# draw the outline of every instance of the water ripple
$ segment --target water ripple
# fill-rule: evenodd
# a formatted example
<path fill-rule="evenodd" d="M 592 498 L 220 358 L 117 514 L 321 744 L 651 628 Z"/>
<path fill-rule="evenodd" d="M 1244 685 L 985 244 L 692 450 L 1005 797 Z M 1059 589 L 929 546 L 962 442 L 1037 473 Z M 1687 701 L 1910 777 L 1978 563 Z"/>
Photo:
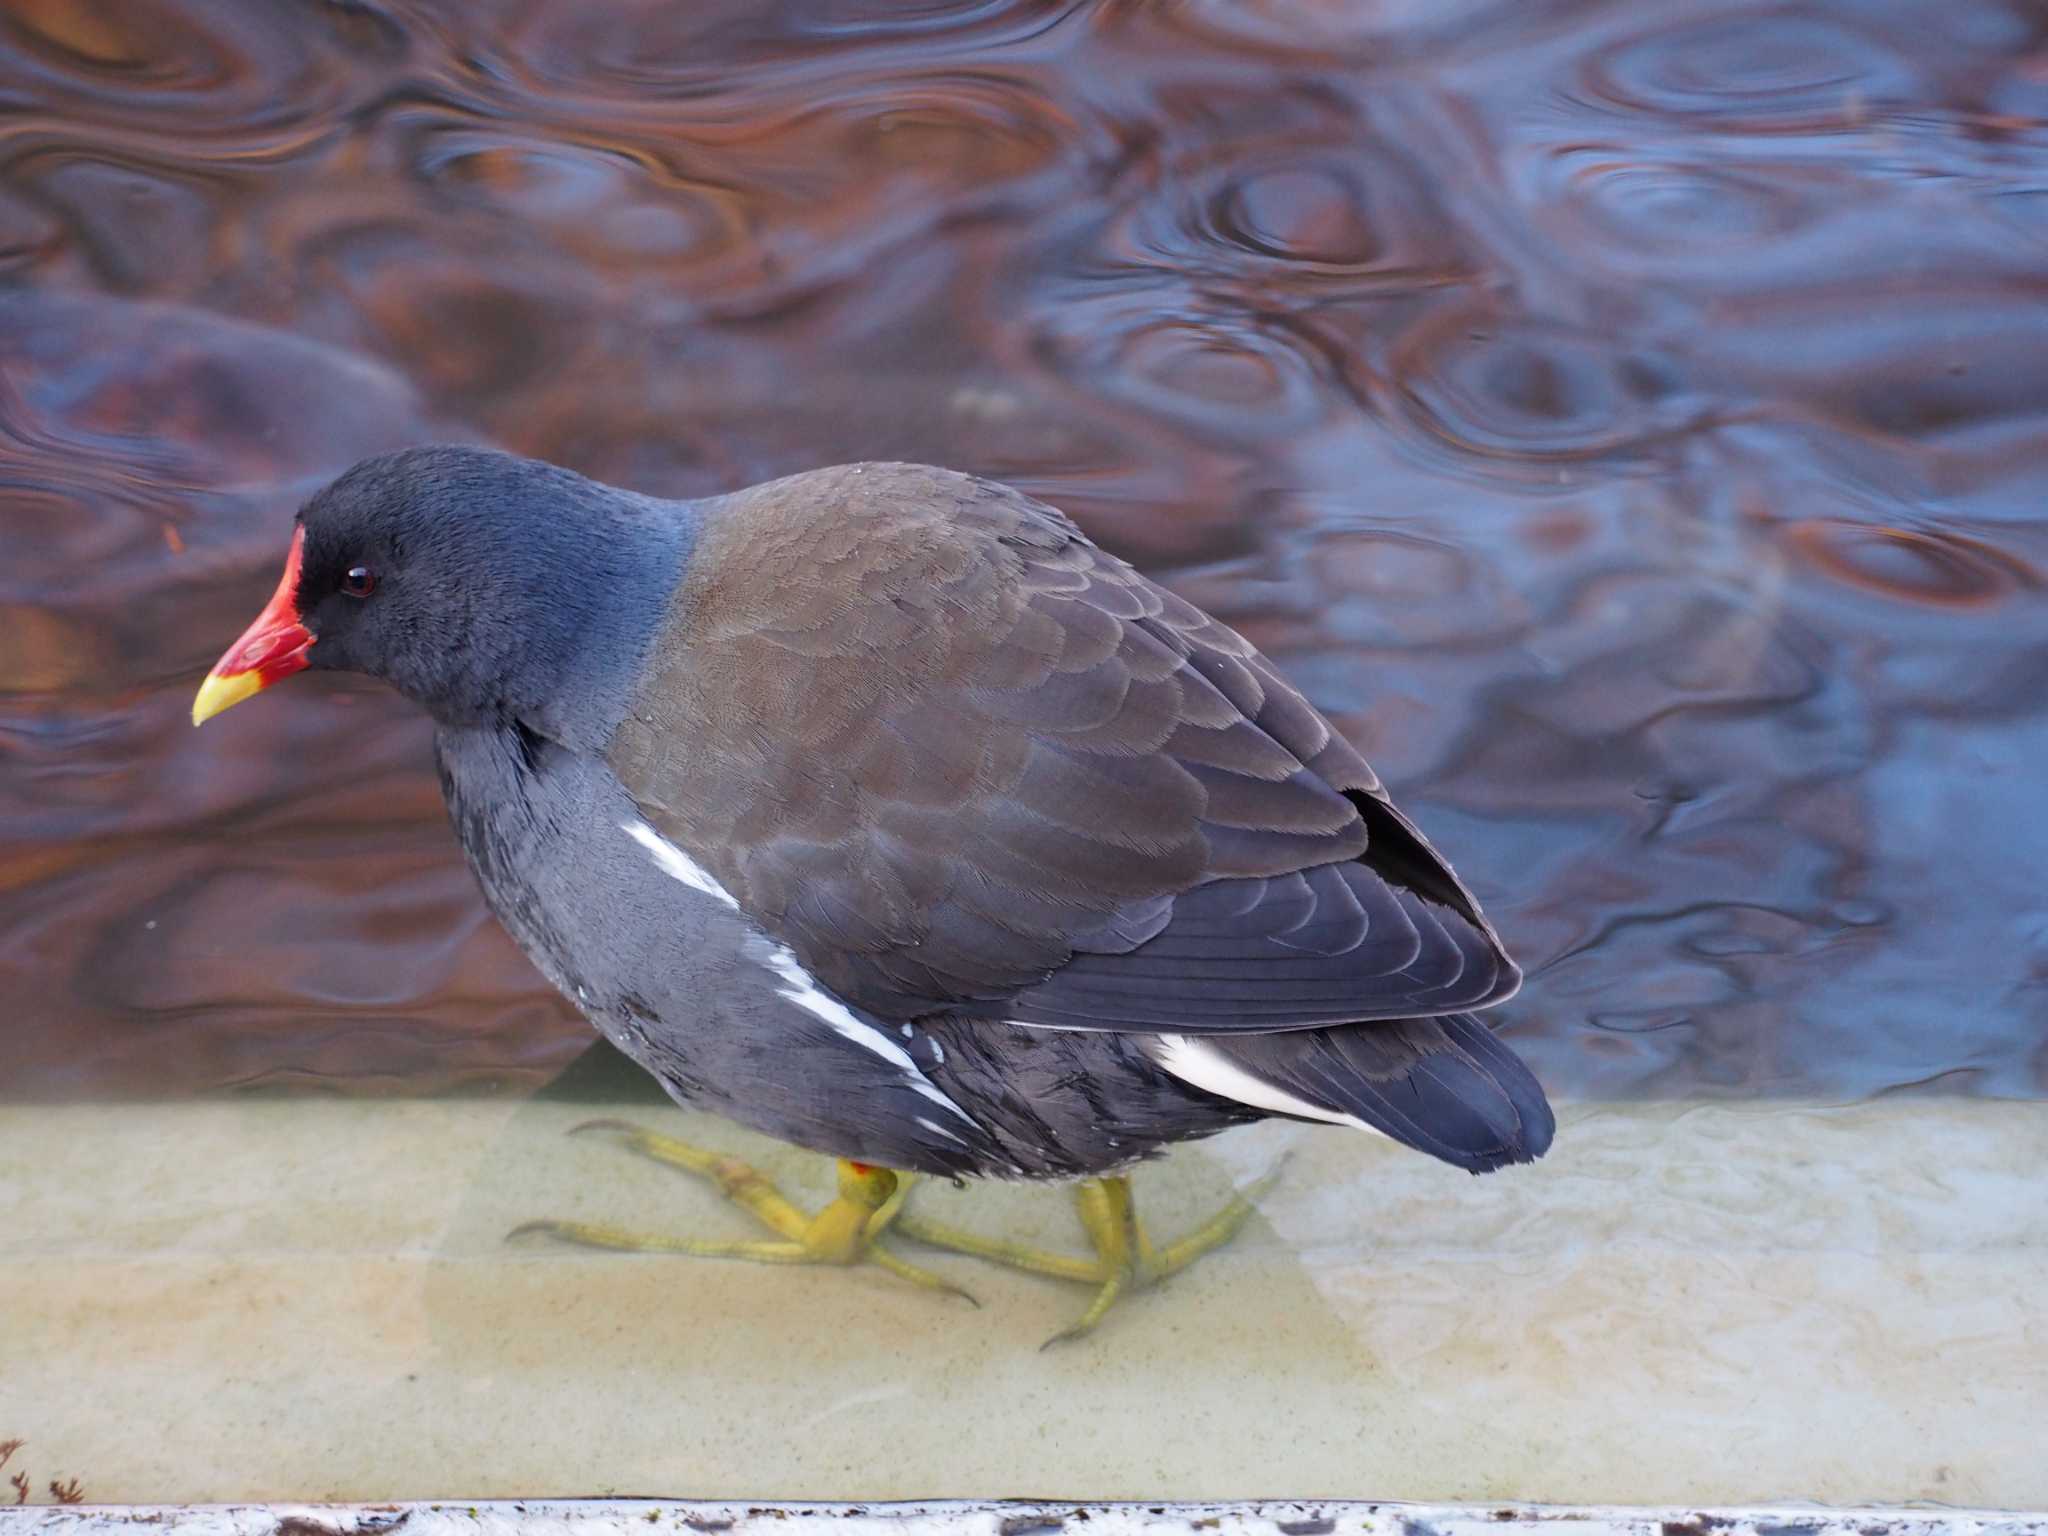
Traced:
<path fill-rule="evenodd" d="M 1906 1084 L 2039 1095 L 2048 830 L 2035 802 L 2048 743 L 2048 310 L 2048 105 L 2035 20 L 2002 0 L 1805 5 L 1163 5 L 971 0 L 399 7 L 368 0 L 44 0 L 0 9 L 0 987 L 39 1006 L 0 1027 L 0 1094 L 192 1093 L 251 1083 L 406 1090 L 540 1081 L 587 1037 L 483 915 L 444 826 L 424 722 L 388 693 L 310 677 L 201 734 L 185 718 L 195 678 L 265 597 L 298 498 L 358 455 L 431 437 L 485 438 L 660 494 L 700 494 L 848 458 L 928 459 L 1011 480 L 1064 506 L 1105 543 L 1240 625 L 1331 711 L 1480 890 L 1535 980 L 1512 1007 L 1516 1037 L 1561 1096 L 1796 1092 L 1852 1097 Z"/>
<path fill-rule="evenodd" d="M 1757 131 L 1803 130 L 1865 122 L 1872 111 L 1918 97 L 1923 91 L 1912 62 L 1857 25 L 1837 18 L 1787 11 L 1731 17 L 1686 18 L 1601 49 L 1583 63 L 1581 76 L 1588 99 L 1647 116 L 1708 119 Z"/>

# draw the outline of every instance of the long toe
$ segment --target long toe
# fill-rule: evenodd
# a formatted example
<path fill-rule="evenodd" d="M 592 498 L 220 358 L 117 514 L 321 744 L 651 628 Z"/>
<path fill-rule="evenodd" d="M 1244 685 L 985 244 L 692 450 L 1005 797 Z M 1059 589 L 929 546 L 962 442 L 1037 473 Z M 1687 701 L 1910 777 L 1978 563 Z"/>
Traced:
<path fill-rule="evenodd" d="M 1095 1252 L 1091 1258 L 1079 1257 L 952 1226 L 911 1211 L 901 1211 L 890 1229 L 895 1235 L 1032 1274 L 1090 1287 L 1095 1291 L 1085 1311 L 1073 1325 L 1046 1341 L 1045 1348 L 1092 1333 L 1114 1305 L 1132 1292 L 1166 1280 L 1233 1241 L 1256 1211 L 1258 1200 L 1279 1180 L 1287 1161 L 1284 1156 L 1265 1173 L 1205 1219 L 1163 1245 L 1154 1245 L 1138 1215 L 1127 1178 L 1088 1180 L 1075 1189 L 1076 1212 Z"/>
<path fill-rule="evenodd" d="M 1232 1241 L 1256 1211 L 1258 1201 L 1277 1183 L 1289 1158 L 1285 1153 L 1269 1169 L 1212 1215 L 1163 1247 L 1155 1249 L 1147 1237 L 1143 1225 L 1133 1216 L 1138 1252 L 1136 1268 L 1140 1285 L 1148 1286 L 1164 1281 Z"/>
<path fill-rule="evenodd" d="M 887 1170 L 839 1162 L 840 1194 L 813 1217 L 788 1200 L 768 1177 L 740 1160 L 618 1120 L 597 1119 L 572 1127 L 571 1134 L 602 1136 L 639 1155 L 702 1178 L 779 1236 L 774 1240 L 721 1240 L 639 1231 L 604 1223 L 553 1219 L 527 1221 L 507 1232 L 507 1242 L 540 1238 L 603 1251 L 728 1259 L 783 1265 L 855 1266 L 870 1263 L 919 1288 L 956 1296 L 978 1306 L 972 1294 L 941 1275 L 903 1259 L 880 1240 L 900 1213 L 909 1182 Z"/>

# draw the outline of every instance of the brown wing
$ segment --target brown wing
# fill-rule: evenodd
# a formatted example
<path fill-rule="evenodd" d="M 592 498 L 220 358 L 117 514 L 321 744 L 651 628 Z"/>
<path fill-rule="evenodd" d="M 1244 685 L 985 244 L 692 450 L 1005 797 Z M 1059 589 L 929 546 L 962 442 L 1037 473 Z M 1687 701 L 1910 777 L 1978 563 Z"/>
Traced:
<path fill-rule="evenodd" d="M 950 1007 L 1079 1028 L 1261 1029 L 1455 1011 L 1505 996 L 1518 978 L 1457 878 L 1387 803 L 1369 767 L 1244 638 L 1097 549 L 1060 513 L 994 483 L 913 465 L 862 465 L 815 472 L 746 491 L 713 506 L 635 707 L 612 743 L 610 764 L 653 825 L 712 874 L 749 915 L 840 997 L 883 1016 L 910 1017 Z"/>

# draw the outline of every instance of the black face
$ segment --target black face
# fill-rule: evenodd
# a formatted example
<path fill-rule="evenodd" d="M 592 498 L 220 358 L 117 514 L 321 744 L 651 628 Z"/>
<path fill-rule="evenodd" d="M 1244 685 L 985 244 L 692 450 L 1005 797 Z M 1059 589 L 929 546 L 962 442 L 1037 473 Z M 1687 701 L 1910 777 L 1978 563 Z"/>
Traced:
<path fill-rule="evenodd" d="M 314 668 L 362 672 L 386 680 L 438 713 L 445 707 L 461 712 L 462 696 L 486 680 L 451 662 L 476 648 L 478 613 L 464 598 L 474 585 L 467 572 L 484 559 L 498 535 L 463 506 L 462 487 L 475 473 L 462 450 L 421 450 L 364 461 L 311 499 L 299 514 L 304 537 L 296 601 L 301 621 L 315 638 L 306 660 Z"/>
<path fill-rule="evenodd" d="M 310 506 L 301 519 L 306 528 L 306 545 L 296 597 L 303 622 L 319 644 L 319 655 L 308 657 L 311 665 L 381 674 L 383 658 L 396 644 L 386 631 L 410 632 L 420 627 L 421 616 L 406 612 L 405 592 L 421 583 L 401 578 L 393 591 L 384 578 L 398 562 L 392 540 L 372 536 L 369 531 L 327 527 L 325 517 L 313 523 Z M 370 598 L 382 596 L 372 609 Z"/>

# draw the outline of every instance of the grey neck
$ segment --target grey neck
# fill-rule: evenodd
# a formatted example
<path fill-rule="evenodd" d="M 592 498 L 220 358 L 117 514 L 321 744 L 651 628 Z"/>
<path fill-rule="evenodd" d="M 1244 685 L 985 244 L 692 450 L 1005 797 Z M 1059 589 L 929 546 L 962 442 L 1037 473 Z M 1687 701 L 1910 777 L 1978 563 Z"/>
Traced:
<path fill-rule="evenodd" d="M 560 560 L 559 577 L 566 600 L 558 605 L 559 633 L 533 636 L 525 662 L 505 704 L 514 720 L 542 737 L 583 752 L 602 753 L 630 704 L 634 683 L 669 614 L 671 602 L 697 540 L 700 505 L 612 491 L 608 510 L 615 514 L 606 535 Z"/>

